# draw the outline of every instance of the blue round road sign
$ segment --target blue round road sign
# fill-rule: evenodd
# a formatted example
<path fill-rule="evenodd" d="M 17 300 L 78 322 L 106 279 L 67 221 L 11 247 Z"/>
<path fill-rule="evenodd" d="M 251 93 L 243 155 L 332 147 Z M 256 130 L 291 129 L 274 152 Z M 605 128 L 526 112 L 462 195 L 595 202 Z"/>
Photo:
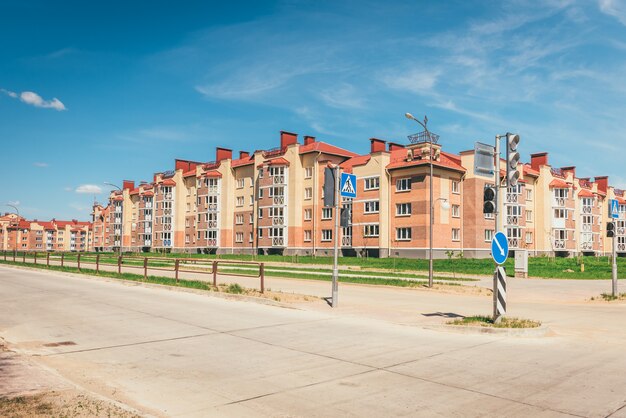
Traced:
<path fill-rule="evenodd" d="M 497 264 L 502 264 L 506 261 L 508 257 L 509 249 L 508 240 L 505 234 L 501 232 L 497 232 L 492 240 L 491 246 L 491 250 L 492 256 L 494 260 Z"/>

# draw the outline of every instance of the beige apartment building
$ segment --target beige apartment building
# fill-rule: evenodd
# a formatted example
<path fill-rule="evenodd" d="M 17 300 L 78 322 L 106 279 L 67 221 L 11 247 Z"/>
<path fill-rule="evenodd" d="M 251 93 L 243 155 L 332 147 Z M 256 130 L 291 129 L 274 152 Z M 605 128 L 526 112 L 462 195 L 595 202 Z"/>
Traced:
<path fill-rule="evenodd" d="M 11 251 L 39 251 L 80 252 L 89 251 L 92 247 L 92 234 L 90 222 L 81 222 L 76 220 L 64 221 L 53 219 L 48 222 L 35 220 L 29 221 L 14 214 L 7 214 L 0 216 L 0 250 Z"/>
<path fill-rule="evenodd" d="M 463 253 L 464 257 L 488 257 L 492 238 L 496 229 L 495 216 L 482 214 L 484 186 L 494 184 L 494 176 L 486 177 L 474 173 L 474 151 L 465 151 L 457 155 L 445 151 L 440 143 L 421 141 L 406 145 L 370 138 L 370 152 L 363 156 L 305 135 L 301 144 L 296 133 L 281 131 L 277 148 L 248 152 L 217 148 L 213 162 L 175 160 L 173 170 L 153 174 L 152 182 L 137 185 L 132 181 L 124 181 L 122 189 L 111 192 L 107 206 L 94 204 L 92 249 L 99 251 L 117 250 L 134 251 L 254 254 L 274 254 L 331 255 L 334 243 L 334 209 L 323 206 L 324 168 L 339 165 L 342 171 L 357 175 L 357 199 L 342 199 L 342 205 L 349 213 L 349 225 L 340 229 L 340 252 L 346 256 L 403 257 L 428 257 L 430 204 L 434 210 L 433 256 L 440 257 Z M 579 254 L 597 255 L 610 253 L 612 240 L 605 238 L 610 198 L 620 201 L 620 218 L 617 222 L 617 252 L 626 255 L 626 203 L 624 191 L 611 188 L 607 177 L 576 177 L 576 167 L 555 168 L 548 164 L 548 153 L 535 153 L 529 163 L 519 165 L 520 180 L 517 186 L 501 190 L 499 229 L 506 233 L 512 250 L 527 249 L 531 255 L 550 254 L 568 256 Z M 429 170 L 433 164 L 433 202 L 430 202 Z M 502 160 L 500 182 L 504 182 L 506 164 Z"/>

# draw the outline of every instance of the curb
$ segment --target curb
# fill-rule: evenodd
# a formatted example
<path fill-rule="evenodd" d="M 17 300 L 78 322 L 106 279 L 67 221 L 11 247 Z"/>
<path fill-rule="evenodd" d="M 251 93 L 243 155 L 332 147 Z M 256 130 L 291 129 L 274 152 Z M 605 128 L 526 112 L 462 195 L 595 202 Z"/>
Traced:
<path fill-rule="evenodd" d="M 423 326 L 422 328 L 430 330 L 447 332 L 451 332 L 463 334 L 482 335 L 493 335 L 515 337 L 544 337 L 556 335 L 549 327 L 544 325 L 534 328 L 499 328 L 476 326 L 452 325 L 443 324 L 441 325 L 431 325 Z"/>
<path fill-rule="evenodd" d="M 166 285 L 130 280 L 119 279 L 110 277 L 98 276 L 87 274 L 57 271 L 51 271 L 46 269 L 34 267 L 12 265 L 10 264 L 0 264 L 0 268 L 3 266 L 20 270 L 24 270 L 40 272 L 46 274 L 57 274 L 68 277 L 79 278 L 87 278 L 102 282 L 113 282 L 128 286 L 139 286 L 154 289 L 162 289 L 190 293 L 229 300 L 244 301 L 284 308 L 298 310 L 299 308 L 270 299 L 252 296 L 226 293 L 208 290 L 204 290 L 191 288 Z"/>

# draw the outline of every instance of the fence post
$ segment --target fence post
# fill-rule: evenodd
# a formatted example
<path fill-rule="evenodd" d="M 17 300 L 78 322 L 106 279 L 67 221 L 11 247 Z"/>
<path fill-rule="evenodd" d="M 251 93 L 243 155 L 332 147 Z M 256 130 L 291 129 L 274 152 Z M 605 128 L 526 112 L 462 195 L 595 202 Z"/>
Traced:
<path fill-rule="evenodd" d="M 35 250 L 34 255 L 34 263 L 36 266 L 37 262 L 37 253 Z"/>
<path fill-rule="evenodd" d="M 4 257 L 4 261 L 6 261 L 6 250 L 4 250 L 3 253 Z"/>
<path fill-rule="evenodd" d="M 49 267 L 50 263 L 50 252 L 47 252 L 46 261 L 46 266 Z"/>
<path fill-rule="evenodd" d="M 260 280 L 261 292 L 263 295 L 264 291 L 264 263 L 261 263 L 260 266 L 259 271 L 260 269 Z"/>
<path fill-rule="evenodd" d="M 212 271 L 213 275 L 213 286 L 216 287 L 217 287 L 217 271 L 218 263 L 217 261 L 213 261 Z"/>
<path fill-rule="evenodd" d="M 96 256 L 96 274 L 100 273 L 99 272 L 99 261 L 100 255 L 99 252 Z"/>
<path fill-rule="evenodd" d="M 148 259 L 146 256 L 144 259 L 144 280 L 147 280 L 147 273 L 148 263 Z"/>
<path fill-rule="evenodd" d="M 62 252 L 61 255 L 61 267 L 65 266 L 64 265 L 64 252 Z"/>
<path fill-rule="evenodd" d="M 13 262 L 16 262 L 16 249 L 14 249 L 13 254 Z"/>
<path fill-rule="evenodd" d="M 176 259 L 175 262 L 175 277 L 176 283 L 179 283 L 179 259 Z"/>
<path fill-rule="evenodd" d="M 122 257 L 120 254 L 118 257 L 118 274 L 121 274 L 121 267 L 122 261 Z"/>
<path fill-rule="evenodd" d="M 80 251 L 77 255 L 77 267 L 80 272 L 81 265 L 80 267 Z"/>
<path fill-rule="evenodd" d="M 26 251 L 24 251 L 22 255 L 23 257 L 22 256 L 22 261 L 25 265 L 26 259 Z"/>

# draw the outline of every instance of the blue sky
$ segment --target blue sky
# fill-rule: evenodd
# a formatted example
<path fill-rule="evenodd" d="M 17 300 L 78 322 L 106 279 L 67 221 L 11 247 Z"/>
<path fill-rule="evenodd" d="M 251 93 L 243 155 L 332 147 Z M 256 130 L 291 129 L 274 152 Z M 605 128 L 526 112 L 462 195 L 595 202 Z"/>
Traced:
<path fill-rule="evenodd" d="M 18 203 L 21 213 L 30 218 L 88 218 L 93 197 L 105 201 L 105 181 L 121 184 L 122 179 L 151 180 L 152 173 L 173 168 L 173 158 L 212 161 L 216 145 L 249 151 L 277 146 L 279 130 L 293 131 L 364 153 L 368 151 L 371 136 L 404 143 L 407 135 L 421 130 L 403 114 L 428 115 L 430 130 L 439 134 L 446 150 L 456 152 L 473 147 L 475 140 L 491 142 L 496 133 L 519 132 L 523 159 L 533 152 L 548 151 L 553 166 L 577 165 L 578 176 L 609 175 L 616 186 L 626 187 L 622 148 L 626 147 L 626 0 L 339 2 L 310 1 L 254 2 L 133 2 L 37 1 L 1 2 L 0 49 L 0 174 L 4 180 L 0 189 L 0 203 Z"/>

